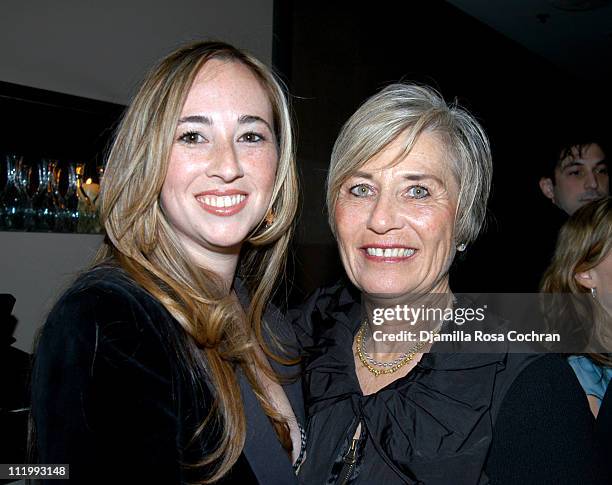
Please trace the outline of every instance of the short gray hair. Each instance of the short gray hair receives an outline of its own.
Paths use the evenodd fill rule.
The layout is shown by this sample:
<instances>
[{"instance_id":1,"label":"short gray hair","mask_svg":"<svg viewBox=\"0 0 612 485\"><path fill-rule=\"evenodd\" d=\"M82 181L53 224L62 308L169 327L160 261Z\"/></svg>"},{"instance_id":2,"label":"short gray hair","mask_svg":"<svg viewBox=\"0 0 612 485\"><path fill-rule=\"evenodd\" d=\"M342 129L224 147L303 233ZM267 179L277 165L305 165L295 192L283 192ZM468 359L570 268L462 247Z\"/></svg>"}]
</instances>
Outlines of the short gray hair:
<instances>
[{"instance_id":1,"label":"short gray hair","mask_svg":"<svg viewBox=\"0 0 612 485\"><path fill-rule=\"evenodd\" d=\"M455 238L458 243L471 243L477 238L485 219L487 202L490 190L492 173L492 161L489 141L483 129L473 116L455 103L447 104L441 95L431 87L399 83L388 86L367 100L350 118L343 127L333 148L327 182L327 205L331 229L336 234L334 213L341 186L362 166L381 152L401 134L406 133L404 155L410 151L420 134L426 132L435 133L446 146L452 165L451 170L459 186L459 193L455 226Z\"/></svg>"}]
</instances>

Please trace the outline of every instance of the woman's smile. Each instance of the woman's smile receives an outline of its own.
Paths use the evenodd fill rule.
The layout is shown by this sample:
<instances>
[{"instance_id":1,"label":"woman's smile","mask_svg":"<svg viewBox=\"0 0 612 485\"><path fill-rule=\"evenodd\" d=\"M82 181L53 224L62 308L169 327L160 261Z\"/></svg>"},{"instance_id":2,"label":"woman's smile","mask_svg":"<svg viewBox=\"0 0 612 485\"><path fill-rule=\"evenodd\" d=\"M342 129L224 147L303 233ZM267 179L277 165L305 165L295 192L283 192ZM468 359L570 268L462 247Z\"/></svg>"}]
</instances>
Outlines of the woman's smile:
<instances>
[{"instance_id":1,"label":"woman's smile","mask_svg":"<svg viewBox=\"0 0 612 485\"><path fill-rule=\"evenodd\" d=\"M219 216L232 216L244 209L248 201L248 193L237 190L209 190L196 195L196 200L199 202L203 209L212 214Z\"/></svg>"},{"instance_id":2,"label":"woman's smile","mask_svg":"<svg viewBox=\"0 0 612 485\"><path fill-rule=\"evenodd\" d=\"M360 250L368 261L372 261L376 263L400 263L412 260L416 255L417 249L407 246L394 244L376 243L371 243L361 247Z\"/></svg>"}]
</instances>

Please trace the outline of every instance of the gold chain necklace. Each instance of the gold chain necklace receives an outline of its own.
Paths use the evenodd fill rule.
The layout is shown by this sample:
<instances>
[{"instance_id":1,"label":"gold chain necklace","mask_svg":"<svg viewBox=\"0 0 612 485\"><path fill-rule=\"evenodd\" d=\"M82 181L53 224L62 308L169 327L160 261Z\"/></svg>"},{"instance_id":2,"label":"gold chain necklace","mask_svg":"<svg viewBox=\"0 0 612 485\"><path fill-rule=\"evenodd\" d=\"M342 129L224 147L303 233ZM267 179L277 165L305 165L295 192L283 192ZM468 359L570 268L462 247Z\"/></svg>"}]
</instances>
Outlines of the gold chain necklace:
<instances>
[{"instance_id":1,"label":"gold chain necklace","mask_svg":"<svg viewBox=\"0 0 612 485\"><path fill-rule=\"evenodd\" d=\"M396 372L407 364L412 361L415 356L427 343L423 341L416 344L411 351L398 361L392 361L393 365L391 366L380 369L373 366L368 360L365 354L364 349L365 340L364 339L367 326L367 320L364 320L356 336L356 342L357 354L361 363L366 369L377 377L377 376L385 374L391 374ZM437 335L442 327L433 332L433 335Z\"/></svg>"}]
</instances>

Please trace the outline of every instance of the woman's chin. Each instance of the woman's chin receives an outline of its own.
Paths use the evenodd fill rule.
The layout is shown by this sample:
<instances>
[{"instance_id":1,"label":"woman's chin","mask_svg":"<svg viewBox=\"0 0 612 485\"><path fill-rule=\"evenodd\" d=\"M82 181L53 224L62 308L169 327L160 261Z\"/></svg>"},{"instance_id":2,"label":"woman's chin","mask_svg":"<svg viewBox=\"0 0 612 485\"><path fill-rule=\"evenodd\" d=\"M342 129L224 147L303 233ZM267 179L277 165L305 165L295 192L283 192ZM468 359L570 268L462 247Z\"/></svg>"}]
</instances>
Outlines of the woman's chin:
<instances>
[{"instance_id":1,"label":"woman's chin","mask_svg":"<svg viewBox=\"0 0 612 485\"><path fill-rule=\"evenodd\" d=\"M356 285L366 296L374 298L399 299L409 300L414 296L422 295L432 293L442 293L449 290L438 288L427 281L416 282L400 281L386 281L379 279L375 280L363 281L360 285L358 281Z\"/></svg>"},{"instance_id":2,"label":"woman's chin","mask_svg":"<svg viewBox=\"0 0 612 485\"><path fill-rule=\"evenodd\" d=\"M232 238L233 239L222 240L224 239L213 240L209 240L207 245L209 250L222 254L237 254L239 253L244 242L244 239L240 239Z\"/></svg>"},{"instance_id":3,"label":"woman's chin","mask_svg":"<svg viewBox=\"0 0 612 485\"><path fill-rule=\"evenodd\" d=\"M360 287L363 293L369 297L376 298L399 298L407 296L414 292L415 288L411 286L403 286L391 284L371 284L369 285L364 285Z\"/></svg>"},{"instance_id":4,"label":"woman's chin","mask_svg":"<svg viewBox=\"0 0 612 485\"><path fill-rule=\"evenodd\" d=\"M202 246L212 250L225 253L226 252L231 252L238 247L239 250L251 231L250 228L240 225L236 225L229 227L219 226L200 235Z\"/></svg>"}]
</instances>

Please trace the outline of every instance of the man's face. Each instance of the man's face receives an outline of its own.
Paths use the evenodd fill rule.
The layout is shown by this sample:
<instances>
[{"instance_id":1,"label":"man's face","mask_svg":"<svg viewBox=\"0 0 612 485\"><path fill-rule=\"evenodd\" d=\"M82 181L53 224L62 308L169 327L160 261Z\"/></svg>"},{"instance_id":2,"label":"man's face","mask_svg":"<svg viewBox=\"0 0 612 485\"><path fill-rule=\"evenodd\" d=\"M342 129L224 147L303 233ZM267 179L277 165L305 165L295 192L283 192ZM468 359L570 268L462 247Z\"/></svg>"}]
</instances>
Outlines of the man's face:
<instances>
[{"instance_id":1,"label":"man's face","mask_svg":"<svg viewBox=\"0 0 612 485\"><path fill-rule=\"evenodd\" d=\"M600 146L596 144L584 145L580 154L577 146L573 148L571 154L560 161L555 169L555 181L545 177L540 180L540 187L545 196L551 199L553 203L571 216L576 210L589 202L609 195L609 175L604 153Z\"/></svg>"}]
</instances>

